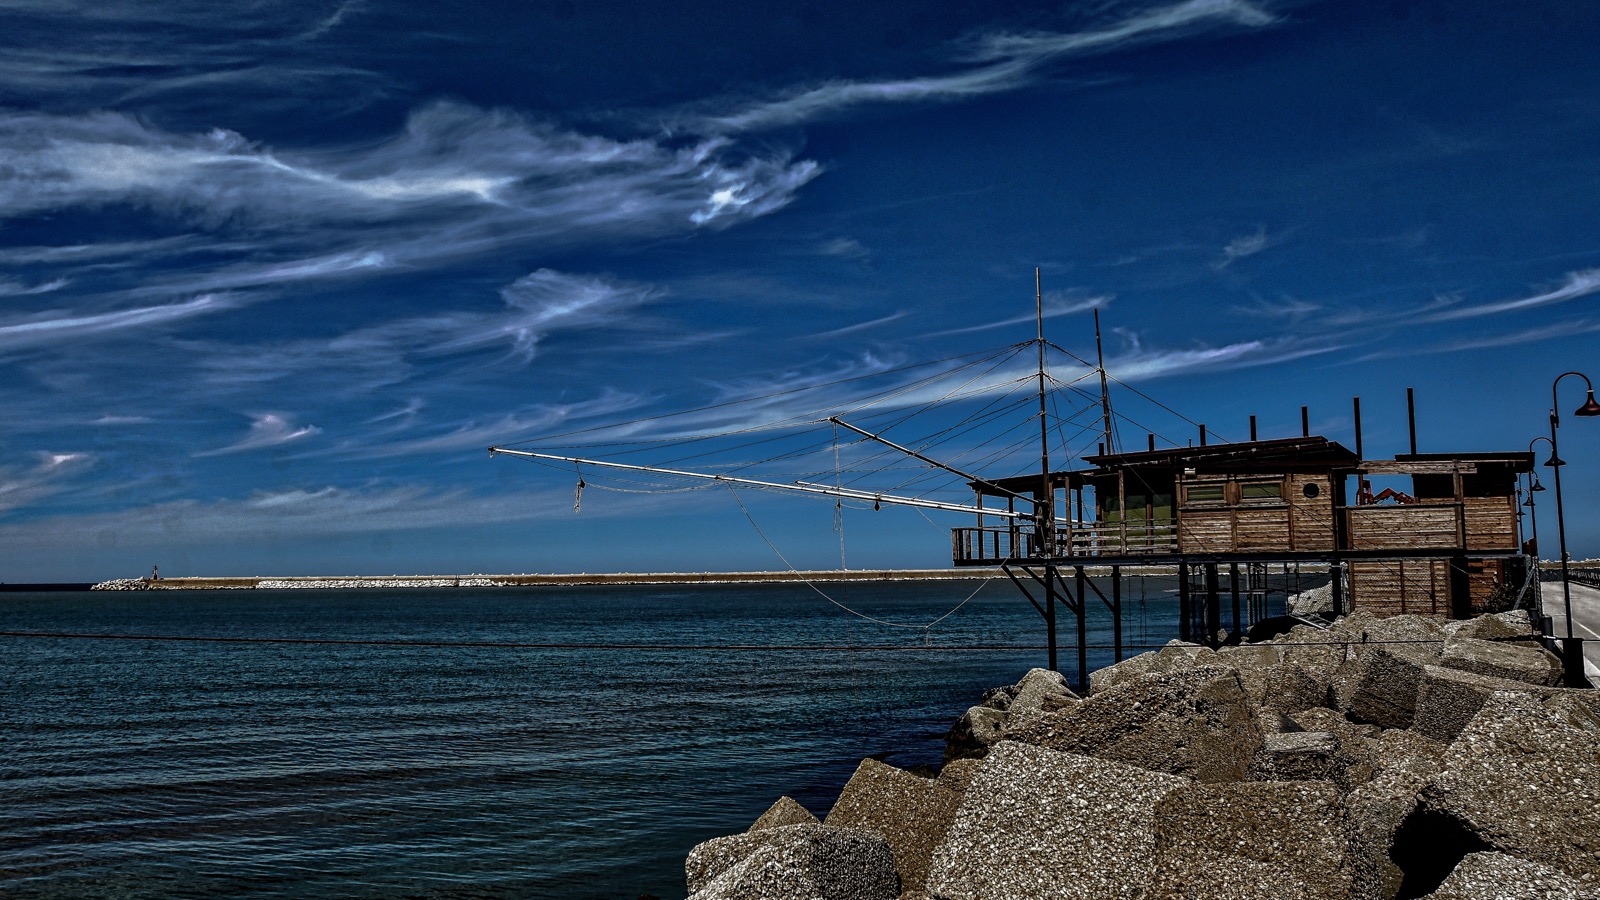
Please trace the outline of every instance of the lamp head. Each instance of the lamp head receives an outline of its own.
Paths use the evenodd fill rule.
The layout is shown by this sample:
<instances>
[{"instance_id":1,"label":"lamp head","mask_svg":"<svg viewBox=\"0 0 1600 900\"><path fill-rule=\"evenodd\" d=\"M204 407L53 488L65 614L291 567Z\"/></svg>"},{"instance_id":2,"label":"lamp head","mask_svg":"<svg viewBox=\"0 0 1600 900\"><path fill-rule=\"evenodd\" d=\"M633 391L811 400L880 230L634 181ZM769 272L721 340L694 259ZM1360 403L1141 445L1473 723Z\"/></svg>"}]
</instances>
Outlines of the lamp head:
<instances>
[{"instance_id":1,"label":"lamp head","mask_svg":"<svg viewBox=\"0 0 1600 900\"><path fill-rule=\"evenodd\" d=\"M1534 476L1533 484L1530 488L1530 492L1541 492L1546 490L1542 484L1538 481L1537 474L1533 472Z\"/></svg>"},{"instance_id":2,"label":"lamp head","mask_svg":"<svg viewBox=\"0 0 1600 900\"><path fill-rule=\"evenodd\" d=\"M1575 416L1588 417L1600 416L1600 402L1596 401L1594 392L1591 388L1587 393L1586 403L1573 413Z\"/></svg>"},{"instance_id":3,"label":"lamp head","mask_svg":"<svg viewBox=\"0 0 1600 900\"><path fill-rule=\"evenodd\" d=\"M1566 463L1553 453L1549 460L1544 463L1544 466L1553 468L1566 465Z\"/></svg>"}]
</instances>

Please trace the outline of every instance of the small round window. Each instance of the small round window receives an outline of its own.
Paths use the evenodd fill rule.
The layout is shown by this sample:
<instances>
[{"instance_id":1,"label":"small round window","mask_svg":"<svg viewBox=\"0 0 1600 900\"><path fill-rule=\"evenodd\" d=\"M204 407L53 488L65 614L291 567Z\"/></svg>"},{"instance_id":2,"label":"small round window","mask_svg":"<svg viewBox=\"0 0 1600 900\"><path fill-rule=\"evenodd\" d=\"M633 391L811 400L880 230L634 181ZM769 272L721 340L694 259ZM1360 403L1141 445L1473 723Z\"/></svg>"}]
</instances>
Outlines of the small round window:
<instances>
[{"instance_id":1,"label":"small round window","mask_svg":"<svg viewBox=\"0 0 1600 900\"><path fill-rule=\"evenodd\" d=\"M1307 498L1315 498L1319 496L1320 492L1320 487L1316 482L1304 484L1302 491L1303 495Z\"/></svg>"}]
</instances>

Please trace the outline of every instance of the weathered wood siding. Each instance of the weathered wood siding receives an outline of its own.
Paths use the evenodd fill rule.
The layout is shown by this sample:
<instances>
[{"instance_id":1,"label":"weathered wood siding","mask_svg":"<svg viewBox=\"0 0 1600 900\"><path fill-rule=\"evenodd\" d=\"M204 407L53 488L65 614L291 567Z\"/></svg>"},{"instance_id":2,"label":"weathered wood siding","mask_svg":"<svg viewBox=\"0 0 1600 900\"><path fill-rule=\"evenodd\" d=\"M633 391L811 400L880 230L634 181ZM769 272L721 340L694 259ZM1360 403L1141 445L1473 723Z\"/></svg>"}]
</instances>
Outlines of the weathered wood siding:
<instances>
[{"instance_id":1,"label":"weathered wood siding","mask_svg":"<svg viewBox=\"0 0 1600 900\"><path fill-rule=\"evenodd\" d=\"M1468 564L1471 610L1474 615L1485 613L1488 601L1494 592L1506 579L1507 563L1502 559L1488 559L1486 560L1470 560Z\"/></svg>"},{"instance_id":2,"label":"weathered wood siding","mask_svg":"<svg viewBox=\"0 0 1600 900\"><path fill-rule=\"evenodd\" d=\"M1348 564L1351 608L1365 610L1379 617L1406 614L1427 614L1448 616L1451 610L1448 561L1442 560L1415 559L1394 559L1390 560L1353 560Z\"/></svg>"},{"instance_id":3,"label":"weathered wood siding","mask_svg":"<svg viewBox=\"0 0 1600 900\"><path fill-rule=\"evenodd\" d=\"M1458 546L1458 506L1450 503L1352 507L1347 509L1348 537L1351 549L1449 548Z\"/></svg>"},{"instance_id":4,"label":"weathered wood siding","mask_svg":"<svg viewBox=\"0 0 1600 900\"><path fill-rule=\"evenodd\" d=\"M1331 477L1324 475L1291 475L1288 481L1287 498L1290 504L1290 531L1293 550L1318 551L1335 549L1334 514L1335 497ZM1305 487L1308 483L1316 485L1318 495L1314 498L1305 497Z\"/></svg>"},{"instance_id":5,"label":"weathered wood siding","mask_svg":"<svg viewBox=\"0 0 1600 900\"><path fill-rule=\"evenodd\" d=\"M1470 497L1463 500L1463 511L1465 523L1466 547L1472 550L1514 550L1518 548L1515 498L1511 497Z\"/></svg>"},{"instance_id":6,"label":"weathered wood siding","mask_svg":"<svg viewBox=\"0 0 1600 900\"><path fill-rule=\"evenodd\" d=\"M1224 509L1188 510L1180 512L1179 527L1180 553L1204 553L1227 552L1233 547L1232 510Z\"/></svg>"},{"instance_id":7,"label":"weathered wood siding","mask_svg":"<svg viewBox=\"0 0 1600 900\"><path fill-rule=\"evenodd\" d=\"M1290 511L1287 505L1261 507L1239 507L1234 510L1233 536L1235 549L1243 551L1291 551L1290 536Z\"/></svg>"}]
</instances>

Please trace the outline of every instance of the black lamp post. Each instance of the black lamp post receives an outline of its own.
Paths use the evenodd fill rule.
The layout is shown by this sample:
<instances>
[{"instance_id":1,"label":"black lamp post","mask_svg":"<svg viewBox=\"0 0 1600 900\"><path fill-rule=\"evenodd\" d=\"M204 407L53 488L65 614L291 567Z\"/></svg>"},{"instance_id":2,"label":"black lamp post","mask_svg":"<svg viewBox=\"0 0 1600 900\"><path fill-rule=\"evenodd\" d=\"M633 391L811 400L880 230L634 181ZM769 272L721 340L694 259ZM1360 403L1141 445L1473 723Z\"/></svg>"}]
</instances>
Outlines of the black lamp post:
<instances>
[{"instance_id":1,"label":"black lamp post","mask_svg":"<svg viewBox=\"0 0 1600 900\"><path fill-rule=\"evenodd\" d=\"M1539 553L1537 535L1537 529L1536 504L1534 494L1546 490L1538 480L1537 471L1533 470L1529 472L1530 480L1527 498L1523 505L1528 507L1531 529L1531 545L1534 552L1536 571L1539 560ZM1530 456L1533 451L1534 444L1541 441L1548 443L1550 439L1540 436L1530 441L1529 448Z\"/></svg>"},{"instance_id":2,"label":"black lamp post","mask_svg":"<svg viewBox=\"0 0 1600 900\"><path fill-rule=\"evenodd\" d=\"M1552 385L1552 405L1550 413L1550 440L1552 451L1550 460L1545 464L1553 469L1558 523L1558 534L1567 638L1563 648L1567 660L1569 682L1575 678L1582 681L1581 656L1575 649L1582 646L1574 640L1569 578L1569 562L1564 533L1564 515L1561 482L1561 469L1566 463L1559 458L1557 439L1559 423L1557 388L1563 378L1574 375L1583 379L1587 389L1586 402L1572 414L1581 417L1600 416L1600 402L1596 401L1592 383L1586 375L1576 371L1569 371L1557 376Z\"/></svg>"}]
</instances>

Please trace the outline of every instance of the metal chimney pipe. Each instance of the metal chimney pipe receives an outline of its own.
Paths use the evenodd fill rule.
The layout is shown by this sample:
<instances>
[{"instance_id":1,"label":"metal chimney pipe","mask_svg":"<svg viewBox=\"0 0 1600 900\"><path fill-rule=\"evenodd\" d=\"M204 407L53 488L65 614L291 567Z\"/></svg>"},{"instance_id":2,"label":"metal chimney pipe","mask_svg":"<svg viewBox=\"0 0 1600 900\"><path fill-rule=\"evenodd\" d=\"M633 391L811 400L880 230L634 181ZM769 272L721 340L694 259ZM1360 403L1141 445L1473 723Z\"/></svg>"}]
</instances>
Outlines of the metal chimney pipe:
<instances>
[{"instance_id":1,"label":"metal chimney pipe","mask_svg":"<svg viewBox=\"0 0 1600 900\"><path fill-rule=\"evenodd\" d=\"M1407 394L1408 422L1409 432L1410 454L1414 456L1418 453L1417 445L1414 391L1413 387L1407 387Z\"/></svg>"},{"instance_id":2,"label":"metal chimney pipe","mask_svg":"<svg viewBox=\"0 0 1600 900\"><path fill-rule=\"evenodd\" d=\"M1355 450L1358 459L1364 459L1360 397L1353 398L1354 414Z\"/></svg>"}]
</instances>

